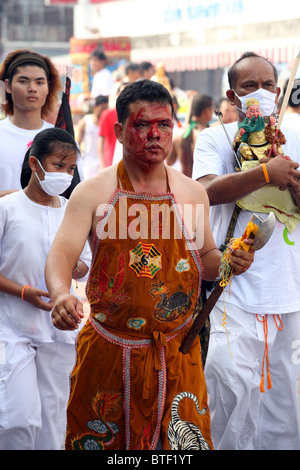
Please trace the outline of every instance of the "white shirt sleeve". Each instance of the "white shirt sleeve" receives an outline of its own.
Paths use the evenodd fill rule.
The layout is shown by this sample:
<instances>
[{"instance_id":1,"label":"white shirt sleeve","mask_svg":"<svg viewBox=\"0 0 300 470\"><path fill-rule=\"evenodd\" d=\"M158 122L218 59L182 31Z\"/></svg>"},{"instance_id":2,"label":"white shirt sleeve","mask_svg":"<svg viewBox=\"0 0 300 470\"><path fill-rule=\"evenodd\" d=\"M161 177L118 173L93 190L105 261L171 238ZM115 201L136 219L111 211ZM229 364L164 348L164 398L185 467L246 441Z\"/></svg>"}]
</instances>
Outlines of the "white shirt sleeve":
<instances>
[{"instance_id":1,"label":"white shirt sleeve","mask_svg":"<svg viewBox=\"0 0 300 470\"><path fill-rule=\"evenodd\" d=\"M222 125L206 129L200 132L197 138L194 151L193 171L192 178L196 180L201 177L211 174L218 176L230 172L234 172L234 154L229 141L222 126ZM233 142L234 135L236 128L236 123L231 123L234 125L228 125L227 130L229 137ZM230 156L228 159L228 153Z\"/></svg>"}]
</instances>

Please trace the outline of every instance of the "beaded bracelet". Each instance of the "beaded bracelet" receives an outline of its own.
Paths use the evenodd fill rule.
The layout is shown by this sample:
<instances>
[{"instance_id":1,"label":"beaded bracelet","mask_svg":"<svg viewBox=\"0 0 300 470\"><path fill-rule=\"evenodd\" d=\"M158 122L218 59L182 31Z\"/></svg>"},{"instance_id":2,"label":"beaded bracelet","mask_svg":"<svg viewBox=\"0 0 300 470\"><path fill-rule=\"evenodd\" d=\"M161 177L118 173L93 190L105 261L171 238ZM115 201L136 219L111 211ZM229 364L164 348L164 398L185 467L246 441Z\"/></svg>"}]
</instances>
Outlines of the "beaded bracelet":
<instances>
[{"instance_id":1,"label":"beaded bracelet","mask_svg":"<svg viewBox=\"0 0 300 470\"><path fill-rule=\"evenodd\" d=\"M24 302L25 299L24 298L25 289L29 289L31 286L26 284L22 289L21 294L21 298Z\"/></svg>"},{"instance_id":2,"label":"beaded bracelet","mask_svg":"<svg viewBox=\"0 0 300 470\"><path fill-rule=\"evenodd\" d=\"M263 170L266 183L269 183L270 181L266 166L266 164L264 163L260 164L262 165L262 168Z\"/></svg>"}]
</instances>

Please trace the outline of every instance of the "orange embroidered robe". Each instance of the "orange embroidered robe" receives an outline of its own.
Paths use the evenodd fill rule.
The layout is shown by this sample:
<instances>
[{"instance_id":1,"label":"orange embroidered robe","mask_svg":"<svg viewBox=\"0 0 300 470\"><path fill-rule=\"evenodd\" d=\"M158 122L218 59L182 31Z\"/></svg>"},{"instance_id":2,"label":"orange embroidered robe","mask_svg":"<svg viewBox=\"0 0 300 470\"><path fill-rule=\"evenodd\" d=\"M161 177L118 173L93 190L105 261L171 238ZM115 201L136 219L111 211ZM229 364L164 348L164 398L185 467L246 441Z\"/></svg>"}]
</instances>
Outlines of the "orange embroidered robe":
<instances>
[{"instance_id":1,"label":"orange embroidered robe","mask_svg":"<svg viewBox=\"0 0 300 470\"><path fill-rule=\"evenodd\" d=\"M201 360L200 342L197 337L188 354L184 355L178 350L191 324L193 314L200 291L202 267L200 257L188 235L172 193L154 195L135 193L121 161L118 168L119 187L115 191L104 215L99 219L94 249L92 266L87 286L87 294L91 308L91 316L78 338L78 358L72 375L70 400L68 407L68 423L66 449L154 450L161 439L163 449L200 450L212 448L206 387Z\"/></svg>"}]
</instances>

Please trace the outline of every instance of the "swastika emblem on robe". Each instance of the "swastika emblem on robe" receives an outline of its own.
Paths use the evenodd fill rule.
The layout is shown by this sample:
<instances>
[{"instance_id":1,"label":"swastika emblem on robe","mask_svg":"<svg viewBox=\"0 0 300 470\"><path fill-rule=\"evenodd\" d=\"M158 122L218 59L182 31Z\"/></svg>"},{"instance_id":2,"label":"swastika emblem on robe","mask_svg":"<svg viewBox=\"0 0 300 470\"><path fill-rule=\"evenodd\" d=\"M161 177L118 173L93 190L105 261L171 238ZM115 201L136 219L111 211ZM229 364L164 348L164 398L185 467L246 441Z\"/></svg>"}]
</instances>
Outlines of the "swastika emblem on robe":
<instances>
[{"instance_id":1,"label":"swastika emblem on robe","mask_svg":"<svg viewBox=\"0 0 300 470\"><path fill-rule=\"evenodd\" d=\"M158 271L162 269L162 253L152 244L147 244L139 242L137 246L132 250L128 253L130 254L129 267L133 269L138 277L146 277L153 278Z\"/></svg>"}]
</instances>

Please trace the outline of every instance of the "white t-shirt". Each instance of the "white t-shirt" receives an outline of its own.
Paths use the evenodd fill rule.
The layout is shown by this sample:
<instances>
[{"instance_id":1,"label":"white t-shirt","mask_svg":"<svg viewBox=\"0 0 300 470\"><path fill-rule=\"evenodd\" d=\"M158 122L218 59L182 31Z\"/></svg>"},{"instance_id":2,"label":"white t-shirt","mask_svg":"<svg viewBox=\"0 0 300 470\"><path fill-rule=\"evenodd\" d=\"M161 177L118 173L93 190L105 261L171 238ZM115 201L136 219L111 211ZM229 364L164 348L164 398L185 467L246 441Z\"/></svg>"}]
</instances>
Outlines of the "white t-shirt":
<instances>
[{"instance_id":1,"label":"white t-shirt","mask_svg":"<svg viewBox=\"0 0 300 470\"><path fill-rule=\"evenodd\" d=\"M288 238L292 244L288 244L285 240L285 226L276 219L275 229L267 244L260 250L255 253L255 260L248 271L239 276L233 277L232 282L230 299L227 288L226 302L234 304L251 313L268 314L275 314L288 313L300 310L300 223ZM203 130L198 136L194 153L193 180L209 174L220 175L234 172L235 157L222 125ZM221 245L224 241L235 204L231 203L211 207L210 223L217 246ZM282 148L287 155L300 164L300 133L291 128L281 128L287 142ZM234 237L241 237L252 215L250 211L241 211L238 218ZM237 128L237 123L231 123L225 125L231 143ZM268 214L258 214L264 220Z\"/></svg>"},{"instance_id":2,"label":"white t-shirt","mask_svg":"<svg viewBox=\"0 0 300 470\"><path fill-rule=\"evenodd\" d=\"M299 132L300 130L300 114L298 113L285 113L283 117L282 124L282 126L291 127L297 129Z\"/></svg>"},{"instance_id":3,"label":"white t-shirt","mask_svg":"<svg viewBox=\"0 0 300 470\"><path fill-rule=\"evenodd\" d=\"M36 135L43 130L49 128L54 128L53 124L43 121L43 125L40 129L32 130L28 130L18 127L11 123L10 117L7 117L0 121L0 191L17 189L21 189L20 179L22 167L26 151ZM84 180L84 175L82 165L82 158L80 157L77 161L77 167L81 181Z\"/></svg>"},{"instance_id":4,"label":"white t-shirt","mask_svg":"<svg viewBox=\"0 0 300 470\"><path fill-rule=\"evenodd\" d=\"M20 179L22 166L27 149L34 138L39 132L47 128L53 127L53 125L43 120L43 125L40 129L30 130L20 128L11 123L10 117L7 117L0 121L0 143L1 141L0 150L0 191L5 190L21 189Z\"/></svg>"},{"instance_id":5,"label":"white t-shirt","mask_svg":"<svg viewBox=\"0 0 300 470\"><path fill-rule=\"evenodd\" d=\"M112 74L107 68L103 68L94 75L92 83L91 94L92 98L96 98L96 97L101 95L104 96L109 96L112 90L112 89L114 82Z\"/></svg>"},{"instance_id":6,"label":"white t-shirt","mask_svg":"<svg viewBox=\"0 0 300 470\"><path fill-rule=\"evenodd\" d=\"M84 143L84 149L82 153L82 164L83 168L84 178L89 178L95 175L100 169L100 163L97 146L99 126L94 123L94 118L92 114L89 114L84 117L85 122Z\"/></svg>"},{"instance_id":7,"label":"white t-shirt","mask_svg":"<svg viewBox=\"0 0 300 470\"><path fill-rule=\"evenodd\" d=\"M60 197L61 207L55 208L38 204L30 200L22 190L0 198L0 273L7 278L21 285L27 284L47 291L44 278L44 269L47 256L51 245L63 218L67 204L67 199ZM37 308L17 297L0 291L0 333L13 330L16 334L29 337L39 342L51 342L57 340L73 344L78 332L62 331L54 327L51 320L51 313ZM91 262L91 252L87 243L80 257L89 267ZM49 301L48 297L43 300Z\"/></svg>"}]
</instances>

